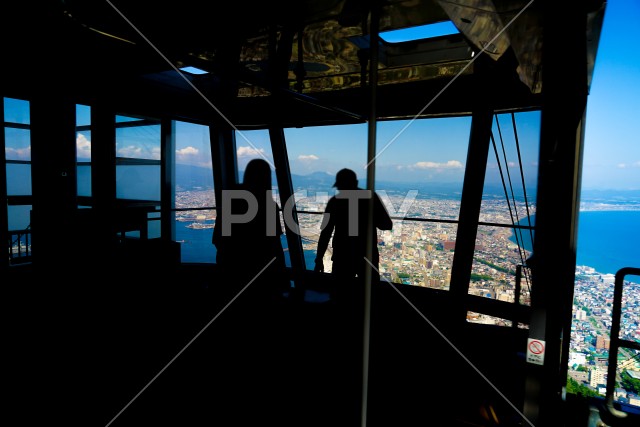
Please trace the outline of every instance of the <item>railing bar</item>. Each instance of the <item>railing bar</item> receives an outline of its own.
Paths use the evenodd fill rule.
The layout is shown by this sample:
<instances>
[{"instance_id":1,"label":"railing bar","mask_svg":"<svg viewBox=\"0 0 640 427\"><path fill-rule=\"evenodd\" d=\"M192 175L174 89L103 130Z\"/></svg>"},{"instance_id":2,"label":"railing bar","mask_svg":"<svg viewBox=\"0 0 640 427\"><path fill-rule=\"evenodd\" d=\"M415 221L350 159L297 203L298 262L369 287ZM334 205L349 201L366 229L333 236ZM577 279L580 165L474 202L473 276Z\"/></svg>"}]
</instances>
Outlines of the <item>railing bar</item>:
<instances>
[{"instance_id":1,"label":"railing bar","mask_svg":"<svg viewBox=\"0 0 640 427\"><path fill-rule=\"evenodd\" d=\"M408 217L391 216L392 220L412 221L421 222L448 223L454 224L459 223L459 220L430 218ZM489 226L505 228L520 229L534 229L533 226L514 224L505 224L486 222L478 222L478 225L485 226ZM297 210L297 213L302 214L309 214L318 215L323 214L323 212L315 211L303 211Z\"/></svg>"},{"instance_id":2,"label":"railing bar","mask_svg":"<svg viewBox=\"0 0 640 427\"><path fill-rule=\"evenodd\" d=\"M640 342L624 340L625 339L620 339L619 342L618 348L627 348L636 350L640 351Z\"/></svg>"}]
</instances>

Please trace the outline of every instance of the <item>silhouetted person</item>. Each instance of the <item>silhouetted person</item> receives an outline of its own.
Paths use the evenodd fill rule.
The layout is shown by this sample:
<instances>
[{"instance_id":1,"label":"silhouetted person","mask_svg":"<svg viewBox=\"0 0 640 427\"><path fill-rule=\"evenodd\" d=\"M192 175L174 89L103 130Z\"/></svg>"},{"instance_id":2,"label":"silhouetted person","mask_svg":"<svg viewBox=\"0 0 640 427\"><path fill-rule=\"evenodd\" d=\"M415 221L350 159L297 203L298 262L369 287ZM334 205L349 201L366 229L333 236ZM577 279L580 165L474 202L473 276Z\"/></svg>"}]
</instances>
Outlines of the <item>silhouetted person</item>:
<instances>
[{"instance_id":1,"label":"silhouetted person","mask_svg":"<svg viewBox=\"0 0 640 427\"><path fill-rule=\"evenodd\" d=\"M213 394L222 393L214 399L221 399L226 409L240 413L248 408L261 414L266 414L269 393L273 393L273 385L287 366L289 360L285 346L286 340L285 329L288 311L283 294L289 287L281 236L283 232L277 205L273 198L271 171L269 164L260 158L249 161L245 170L242 184L223 192L213 235L213 242L217 249L216 259L222 280L221 285L231 294L227 296L231 303L212 329L211 357L216 376Z\"/></svg>"},{"instance_id":2,"label":"silhouetted person","mask_svg":"<svg viewBox=\"0 0 640 427\"><path fill-rule=\"evenodd\" d=\"M377 229L384 230L392 230L392 221L383 203L376 193L359 188L356 173L352 170L344 168L337 173L334 186L339 190L337 194L329 199L323 217L315 262L315 271L320 272L324 271L323 257L327 249L332 235L332 274L339 279L351 279L357 277L364 280L365 269L370 266L365 258L367 246L367 234L371 235L373 250L371 262L375 268L372 276L374 280L379 280L378 268L379 260L379 254L377 246ZM373 195L373 225L368 230L368 217L369 203Z\"/></svg>"},{"instance_id":3,"label":"silhouetted person","mask_svg":"<svg viewBox=\"0 0 640 427\"><path fill-rule=\"evenodd\" d=\"M253 159L248 164L245 170L242 184L230 190L224 190L213 235L213 241L217 250L216 261L225 281L238 291L252 280L255 281L245 290L255 298L279 299L290 283L286 274L284 254L281 242L282 229L277 205L273 198L272 189L271 169L268 163L261 159Z\"/></svg>"}]
</instances>

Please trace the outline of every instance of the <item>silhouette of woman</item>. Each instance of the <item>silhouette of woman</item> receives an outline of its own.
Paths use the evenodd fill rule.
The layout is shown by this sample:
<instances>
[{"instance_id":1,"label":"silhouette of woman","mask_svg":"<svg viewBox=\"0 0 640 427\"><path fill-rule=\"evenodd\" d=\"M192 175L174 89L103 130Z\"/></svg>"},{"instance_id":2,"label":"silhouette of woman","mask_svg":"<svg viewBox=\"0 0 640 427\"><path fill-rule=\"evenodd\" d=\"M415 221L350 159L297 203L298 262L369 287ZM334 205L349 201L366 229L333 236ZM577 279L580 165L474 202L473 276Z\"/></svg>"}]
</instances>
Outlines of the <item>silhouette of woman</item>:
<instances>
[{"instance_id":1,"label":"silhouette of woman","mask_svg":"<svg viewBox=\"0 0 640 427\"><path fill-rule=\"evenodd\" d=\"M223 197L212 240L217 249L217 264L227 284L231 284L234 289L239 290L254 280L245 292L249 292L254 297L258 299L268 298L272 301L282 296L289 286L285 265L284 253L281 242L282 228L277 206L272 194L271 168L267 162L261 159L253 159L247 164L242 185L230 190L223 190Z\"/></svg>"},{"instance_id":2,"label":"silhouette of woman","mask_svg":"<svg viewBox=\"0 0 640 427\"><path fill-rule=\"evenodd\" d=\"M252 396L264 396L273 392L273 384L279 381L277 377L288 366L290 355L284 353L286 337L288 305L282 294L290 287L281 240L282 230L277 205L272 196L271 168L265 160L255 159L249 162L245 170L242 184L228 190L223 190L212 240L217 249L217 267L222 279L222 292L229 292L229 297L239 297L220 320L216 341L215 363L224 366L242 366L242 369L234 369L232 381L225 385L226 393L238 396L238 400L246 403L247 384L251 384ZM260 408L261 399L253 403L255 409ZM268 411L267 407L259 412Z\"/></svg>"}]
</instances>

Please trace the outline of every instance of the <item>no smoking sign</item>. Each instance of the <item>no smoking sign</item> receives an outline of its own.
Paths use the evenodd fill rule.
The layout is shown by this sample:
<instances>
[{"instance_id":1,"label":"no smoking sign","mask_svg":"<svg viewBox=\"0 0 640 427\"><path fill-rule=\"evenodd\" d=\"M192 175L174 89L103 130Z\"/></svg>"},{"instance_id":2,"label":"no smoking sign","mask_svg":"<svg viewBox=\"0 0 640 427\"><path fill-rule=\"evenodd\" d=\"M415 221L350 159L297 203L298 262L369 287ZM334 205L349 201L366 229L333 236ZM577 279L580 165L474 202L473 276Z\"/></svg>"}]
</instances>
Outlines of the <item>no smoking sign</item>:
<instances>
[{"instance_id":1,"label":"no smoking sign","mask_svg":"<svg viewBox=\"0 0 640 427\"><path fill-rule=\"evenodd\" d=\"M540 365L544 365L545 341L537 339L528 338L526 358L527 362Z\"/></svg>"}]
</instances>

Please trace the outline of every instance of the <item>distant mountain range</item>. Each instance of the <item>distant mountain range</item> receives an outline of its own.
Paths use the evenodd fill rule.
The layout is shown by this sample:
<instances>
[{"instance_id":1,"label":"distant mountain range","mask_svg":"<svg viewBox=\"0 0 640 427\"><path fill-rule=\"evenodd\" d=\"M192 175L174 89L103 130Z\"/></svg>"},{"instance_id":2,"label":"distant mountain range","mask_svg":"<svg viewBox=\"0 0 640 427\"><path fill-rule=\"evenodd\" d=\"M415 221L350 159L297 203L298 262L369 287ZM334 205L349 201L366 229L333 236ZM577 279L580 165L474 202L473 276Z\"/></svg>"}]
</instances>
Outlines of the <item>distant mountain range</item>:
<instances>
[{"instance_id":1,"label":"distant mountain range","mask_svg":"<svg viewBox=\"0 0 640 427\"><path fill-rule=\"evenodd\" d=\"M391 192L406 192L410 190L416 190L421 194L446 198L453 196L459 197L462 187L461 183L413 182L394 182L377 180L375 189ZM210 169L202 167L180 164L176 164L176 182L180 189L185 190L203 189L212 188L212 178ZM581 202L604 203L640 203L640 190L618 190L582 189L581 196ZM296 190L305 189L310 192L322 191L331 194L334 190L332 186L335 180L335 175L319 171L306 175L292 174L292 180ZM30 168L20 167L21 165L7 164L7 171L8 181L7 186L8 193L18 195L31 193ZM502 185L486 185L485 197L493 196L503 198L505 193ZM535 200L536 195L535 188L527 188L527 197L530 201ZM365 180L361 178L360 183L361 187L365 187ZM84 174L78 177L81 181L87 179ZM277 182L274 172L272 178L273 184ZM523 194L515 194L519 199ZM244 171L240 171L241 178ZM154 172L154 179L158 179Z\"/></svg>"},{"instance_id":2,"label":"distant mountain range","mask_svg":"<svg viewBox=\"0 0 640 427\"><path fill-rule=\"evenodd\" d=\"M458 198L461 192L462 183L440 182L397 182L376 180L376 190L381 191L406 193L411 190L417 190L419 194L428 194L432 197L448 198L453 197ZM304 189L311 193L319 191L331 194L336 190L332 187L336 176L320 170L306 175L292 174L292 180L295 190ZM183 190L190 190L208 188L202 183L208 183L212 181L210 169L201 167L186 165L176 165L176 182ZM500 198L504 197L504 188L500 185L486 185L487 194ZM527 196L531 201L535 196L535 189L527 189ZM365 179L359 179L360 187L365 188ZM276 180L275 170L272 174L272 181L275 186ZM239 175L241 181L244 171L240 171ZM521 191L516 197L522 197Z\"/></svg>"}]
</instances>

